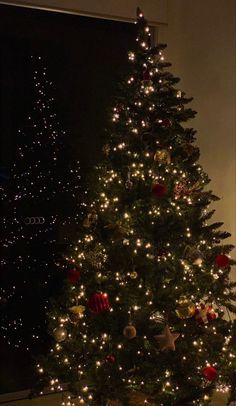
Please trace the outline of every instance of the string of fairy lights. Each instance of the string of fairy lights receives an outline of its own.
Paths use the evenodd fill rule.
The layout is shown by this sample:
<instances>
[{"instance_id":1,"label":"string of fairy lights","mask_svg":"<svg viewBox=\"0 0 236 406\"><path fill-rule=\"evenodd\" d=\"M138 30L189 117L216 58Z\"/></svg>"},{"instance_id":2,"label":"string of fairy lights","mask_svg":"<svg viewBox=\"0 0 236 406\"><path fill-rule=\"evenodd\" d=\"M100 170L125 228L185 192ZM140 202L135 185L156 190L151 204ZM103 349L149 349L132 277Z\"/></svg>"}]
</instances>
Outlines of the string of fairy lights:
<instances>
[{"instance_id":1,"label":"string of fairy lights","mask_svg":"<svg viewBox=\"0 0 236 406\"><path fill-rule=\"evenodd\" d=\"M112 381L113 367L124 387L142 392L151 383L140 372L136 365L128 369L122 359L129 356L128 343L138 337L135 356L140 369L143 360L159 364L152 367L159 372L154 379L154 389L158 388L160 394L159 405L166 405L172 399L178 399L183 393L183 388L196 386L199 392L191 401L193 405L209 405L212 383L217 377L216 390L223 393L231 391L231 387L221 371L222 360L228 367L234 365L236 354L232 347L232 322L228 322L224 337L214 321L223 317L223 306L231 296L231 290L228 284L221 286L222 277L227 282L231 257L214 250L218 242L214 234L196 233L190 215L194 206L201 205L204 195L202 191L208 180L200 165L193 163L189 169L183 169L183 164L170 158L174 152L173 144L166 149L157 170L152 161L160 162L160 153L157 158L150 150L136 148L136 139L146 129L150 129L150 115L160 107L152 101L155 94L159 95L159 86L166 83L162 74L165 67L164 53L160 50L157 56L148 56L141 66L146 78L141 80L134 75L130 76L125 85L133 88L134 110L131 105L129 94L129 105L117 106L113 109L111 121L116 128L125 123L125 134L121 130L112 145L106 145L104 150L108 163L99 165L97 169L100 191L91 204L87 204L88 216L83 225L86 229L76 245L73 252L65 258L72 270L73 277L66 286L67 304L51 310L51 332L55 341L50 353L66 377L76 374L80 390L77 395L66 394L63 386L50 370L50 390L63 392L61 406L92 405L99 404L92 384L87 380L91 369L98 376L106 371L106 386ZM174 218L180 221L184 218L180 235L167 233L159 253L152 235L158 220ZM120 320L127 311L128 326L124 326L123 332L114 334L98 330L99 321L94 321L102 311L107 313L107 324ZM156 296L155 275L163 273L169 271L169 275L160 277L160 289L167 301L168 292L172 291L172 315L166 316L166 309L156 310ZM157 360L167 349L178 352L178 361L186 375L181 383L176 377L175 366L169 361L168 367ZM136 198L128 205L123 203L122 196L135 190L135 184L153 194L152 203ZM164 328L161 334L155 335L150 339L150 334L141 332L134 322L146 316L150 324ZM220 334L223 345L219 361L210 350L207 342ZM143 34L136 40L145 53L150 50L149 42L150 28L144 24ZM203 227L207 227L207 218L210 194L206 203L199 209L198 220L202 219ZM140 273L138 265L145 260L146 278L149 270L152 274L152 283L147 283ZM100 235L96 230L99 220L108 234L108 241L100 241ZM172 124L165 118L157 118L157 126L167 128ZM150 234L137 222L144 216L148 220ZM120 270L111 269L114 255L120 258ZM127 55L131 63L137 63L137 54L132 51ZM176 101L172 115L185 111ZM138 404L154 405L146 395ZM127 265L123 265L122 256L125 251L129 253ZM38 363L38 372L43 376L48 370ZM190 328L198 328L198 333L189 338ZM177 328L169 328L175 318L179 319ZM178 89L175 93L177 99L182 102L182 94ZM139 11L138 22L144 23L143 14ZM162 199L169 192L168 203L164 204ZM113 162L129 162L124 167ZM156 140L154 149L160 147L160 140ZM185 252L179 253L178 246L185 247ZM92 290L94 282L99 286L96 292ZM170 194L167 187L170 183L174 192ZM188 351L181 345L187 340ZM130 287L132 300L126 294ZM189 321L194 319L195 324L190 326ZM168 107L162 104L162 110Z\"/></svg>"}]
</instances>

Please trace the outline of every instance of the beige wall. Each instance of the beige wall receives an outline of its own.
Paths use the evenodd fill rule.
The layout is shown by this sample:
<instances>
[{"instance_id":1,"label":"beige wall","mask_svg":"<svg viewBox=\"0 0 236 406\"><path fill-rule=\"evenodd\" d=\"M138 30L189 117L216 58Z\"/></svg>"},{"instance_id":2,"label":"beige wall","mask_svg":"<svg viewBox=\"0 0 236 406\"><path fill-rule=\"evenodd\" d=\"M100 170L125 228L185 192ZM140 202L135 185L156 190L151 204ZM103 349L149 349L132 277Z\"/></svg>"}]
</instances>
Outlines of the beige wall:
<instances>
[{"instance_id":1,"label":"beige wall","mask_svg":"<svg viewBox=\"0 0 236 406\"><path fill-rule=\"evenodd\" d=\"M168 28L160 27L160 39L168 43L168 58L173 64L172 71L181 78L180 88L186 91L188 95L194 97L192 107L199 113L192 124L198 131L198 142L201 152L201 163L212 180L210 187L222 200L215 205L216 211L215 220L224 221L226 229L232 233L231 243L236 244L236 122L235 118L236 112L235 96L236 92L235 80L236 64L236 35L235 14L236 4L235 0L168 0Z\"/></svg>"}]
</instances>

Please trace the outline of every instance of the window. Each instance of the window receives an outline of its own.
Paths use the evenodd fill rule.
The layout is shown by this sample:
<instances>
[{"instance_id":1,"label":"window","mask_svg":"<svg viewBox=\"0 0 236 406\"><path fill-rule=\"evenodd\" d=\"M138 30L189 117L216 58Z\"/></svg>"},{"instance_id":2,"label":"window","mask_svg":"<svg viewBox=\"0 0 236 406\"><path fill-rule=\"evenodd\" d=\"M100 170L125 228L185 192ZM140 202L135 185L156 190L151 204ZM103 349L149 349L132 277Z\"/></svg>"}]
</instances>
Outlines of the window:
<instances>
[{"instance_id":1,"label":"window","mask_svg":"<svg viewBox=\"0 0 236 406\"><path fill-rule=\"evenodd\" d=\"M80 160L82 183L90 167L99 160L103 133L116 90L118 81L127 68L127 52L134 47L135 31L133 24L49 12L1 5L1 20L0 33L2 41L0 46L1 60L1 89L0 112L1 116L0 141L0 167L10 168L14 162L14 152L17 131L21 126L23 121L30 113L32 94L32 68L30 62L30 55L40 55L44 60L48 73L48 77L54 84L54 95L56 100L57 112L63 127L68 134L73 153L73 158ZM31 387L36 380L33 363L31 355L23 350L16 350L3 341L0 346L1 370L1 393L17 391ZM7 311L7 307L1 304L1 312ZM36 351L43 352L44 348ZM45 340L47 336L45 327Z\"/></svg>"}]
</instances>

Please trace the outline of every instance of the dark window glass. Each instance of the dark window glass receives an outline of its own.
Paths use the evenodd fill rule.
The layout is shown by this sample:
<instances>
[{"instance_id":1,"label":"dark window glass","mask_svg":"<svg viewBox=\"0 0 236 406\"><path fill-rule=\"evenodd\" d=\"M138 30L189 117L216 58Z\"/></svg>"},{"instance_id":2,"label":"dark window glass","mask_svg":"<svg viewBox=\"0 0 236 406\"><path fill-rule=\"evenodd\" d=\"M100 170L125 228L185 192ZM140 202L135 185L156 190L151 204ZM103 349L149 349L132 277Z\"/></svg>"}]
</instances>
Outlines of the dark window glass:
<instances>
[{"instance_id":1,"label":"dark window glass","mask_svg":"<svg viewBox=\"0 0 236 406\"><path fill-rule=\"evenodd\" d=\"M117 88L118 82L127 69L127 51L135 47L135 28L133 24L77 16L1 5L0 10L0 78L1 82L0 107L0 167L8 171L14 162L14 155L16 135L25 119L29 115L32 104L32 67L30 59L30 55L38 55L42 57L47 68L48 78L53 82L55 102L58 116L62 125L69 137L68 139L73 151L73 158L80 160L81 168L82 184L89 168L97 162L101 155L102 135L107 122ZM1 393L21 390L32 386L35 381L33 362L31 356L23 350L16 350L1 341L0 352L0 389Z\"/></svg>"}]
</instances>

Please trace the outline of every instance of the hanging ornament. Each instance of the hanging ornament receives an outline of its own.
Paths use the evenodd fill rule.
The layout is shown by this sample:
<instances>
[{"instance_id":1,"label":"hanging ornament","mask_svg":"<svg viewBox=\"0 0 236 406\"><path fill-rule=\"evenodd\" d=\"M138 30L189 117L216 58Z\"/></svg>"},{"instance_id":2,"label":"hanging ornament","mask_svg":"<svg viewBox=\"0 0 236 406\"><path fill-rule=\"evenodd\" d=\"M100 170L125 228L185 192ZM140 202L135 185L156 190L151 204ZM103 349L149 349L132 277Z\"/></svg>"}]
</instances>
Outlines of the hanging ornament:
<instances>
[{"instance_id":1,"label":"hanging ornament","mask_svg":"<svg viewBox=\"0 0 236 406\"><path fill-rule=\"evenodd\" d=\"M191 260L194 265L200 265L198 266L202 265L203 259L203 255L200 250L196 250L198 249L194 250L193 250L191 254Z\"/></svg>"},{"instance_id":2,"label":"hanging ornament","mask_svg":"<svg viewBox=\"0 0 236 406\"><path fill-rule=\"evenodd\" d=\"M115 362L115 356L113 355L108 355L106 356L106 360L108 363L112 363L111 364Z\"/></svg>"},{"instance_id":3,"label":"hanging ornament","mask_svg":"<svg viewBox=\"0 0 236 406\"><path fill-rule=\"evenodd\" d=\"M100 244L96 244L93 250L91 250L85 253L86 260L95 268L100 269L102 268L103 263L105 263L107 257L106 256L103 246Z\"/></svg>"},{"instance_id":4,"label":"hanging ornament","mask_svg":"<svg viewBox=\"0 0 236 406\"><path fill-rule=\"evenodd\" d=\"M221 268L228 267L230 262L229 257L223 254L220 254L216 256L215 261L216 265Z\"/></svg>"},{"instance_id":5,"label":"hanging ornament","mask_svg":"<svg viewBox=\"0 0 236 406\"><path fill-rule=\"evenodd\" d=\"M129 325L125 327L123 331L123 335L128 339L130 340L131 339L135 338L137 333L136 330L136 329L133 325Z\"/></svg>"},{"instance_id":6,"label":"hanging ornament","mask_svg":"<svg viewBox=\"0 0 236 406\"><path fill-rule=\"evenodd\" d=\"M109 224L104 227L109 233L109 234L111 238L114 242L118 242L123 239L124 239L126 233L125 232L124 228L117 223L115 224Z\"/></svg>"},{"instance_id":7,"label":"hanging ornament","mask_svg":"<svg viewBox=\"0 0 236 406\"><path fill-rule=\"evenodd\" d=\"M174 187L174 195L175 199L179 199L180 198L185 194L186 188L186 181L179 181L181 182L177 182Z\"/></svg>"},{"instance_id":8,"label":"hanging ornament","mask_svg":"<svg viewBox=\"0 0 236 406\"><path fill-rule=\"evenodd\" d=\"M95 211L94 211L90 213L89 212L86 218L84 219L83 223L83 227L88 228L89 228L94 225L96 224L98 216L97 215Z\"/></svg>"},{"instance_id":9,"label":"hanging ornament","mask_svg":"<svg viewBox=\"0 0 236 406\"><path fill-rule=\"evenodd\" d=\"M169 151L165 149L160 149L162 150L157 150L154 156L154 160L159 163L162 164L170 164L171 162L171 158L170 153Z\"/></svg>"},{"instance_id":10,"label":"hanging ornament","mask_svg":"<svg viewBox=\"0 0 236 406\"><path fill-rule=\"evenodd\" d=\"M97 292L98 293L93 293L90 297L88 302L88 306L92 313L97 314L107 311L110 309L109 298L107 293Z\"/></svg>"},{"instance_id":11,"label":"hanging ornament","mask_svg":"<svg viewBox=\"0 0 236 406\"><path fill-rule=\"evenodd\" d=\"M198 323L199 324L204 325L208 323L208 321L211 321L217 318L218 317L218 313L216 312L215 311L212 306L207 304L201 303L200 305L195 308L195 318Z\"/></svg>"},{"instance_id":12,"label":"hanging ornament","mask_svg":"<svg viewBox=\"0 0 236 406\"><path fill-rule=\"evenodd\" d=\"M58 327L53 330L53 335L56 341L60 343L61 342L65 341L67 337L67 330L63 327Z\"/></svg>"},{"instance_id":13,"label":"hanging ornament","mask_svg":"<svg viewBox=\"0 0 236 406\"><path fill-rule=\"evenodd\" d=\"M161 335L158 335L154 336L154 337L158 343L161 351L170 350L175 351L175 341L179 338L180 334L176 333L171 333L171 332L168 326L165 326L165 327Z\"/></svg>"},{"instance_id":14,"label":"hanging ornament","mask_svg":"<svg viewBox=\"0 0 236 406\"><path fill-rule=\"evenodd\" d=\"M85 307L81 305L77 305L69 308L70 314L70 321L73 323L77 323L83 316L84 310L85 312Z\"/></svg>"},{"instance_id":15,"label":"hanging ornament","mask_svg":"<svg viewBox=\"0 0 236 406\"><path fill-rule=\"evenodd\" d=\"M152 312L150 316L150 320L151 320L157 324L165 324L166 320L166 318L164 314L159 311L155 311L153 312Z\"/></svg>"},{"instance_id":16,"label":"hanging ornament","mask_svg":"<svg viewBox=\"0 0 236 406\"><path fill-rule=\"evenodd\" d=\"M172 122L170 119L166 118L167 119L163 119L161 123L162 127L167 128L171 128L173 123Z\"/></svg>"},{"instance_id":17,"label":"hanging ornament","mask_svg":"<svg viewBox=\"0 0 236 406\"><path fill-rule=\"evenodd\" d=\"M155 198L159 199L163 198L167 191L167 189L165 185L160 183L156 183L152 185L152 194Z\"/></svg>"},{"instance_id":18,"label":"hanging ornament","mask_svg":"<svg viewBox=\"0 0 236 406\"><path fill-rule=\"evenodd\" d=\"M67 271L67 280L72 284L76 284L80 278L81 274L80 273L76 268L72 268Z\"/></svg>"},{"instance_id":19,"label":"hanging ornament","mask_svg":"<svg viewBox=\"0 0 236 406\"><path fill-rule=\"evenodd\" d=\"M201 191L201 187L198 181L192 186L190 187L185 180L183 180L181 181L176 183L174 189L174 195L175 199L177 199L183 197L184 195L188 195L189 196L195 194L195 195L199 193Z\"/></svg>"},{"instance_id":20,"label":"hanging ornament","mask_svg":"<svg viewBox=\"0 0 236 406\"><path fill-rule=\"evenodd\" d=\"M127 190L131 190L133 186L133 182L131 180L131 175L132 174L128 173L127 179L125 183L125 187Z\"/></svg>"},{"instance_id":21,"label":"hanging ornament","mask_svg":"<svg viewBox=\"0 0 236 406\"><path fill-rule=\"evenodd\" d=\"M178 306L176 310L176 312L177 316L181 319L185 319L190 318L195 315L195 306L193 302L185 296L181 296L178 302Z\"/></svg>"},{"instance_id":22,"label":"hanging ornament","mask_svg":"<svg viewBox=\"0 0 236 406\"><path fill-rule=\"evenodd\" d=\"M137 278L138 276L137 272L136 271L132 271L129 275L132 280L133 278L133 280Z\"/></svg>"},{"instance_id":23,"label":"hanging ornament","mask_svg":"<svg viewBox=\"0 0 236 406\"><path fill-rule=\"evenodd\" d=\"M151 80L150 71L146 68L143 72L143 82L146 82Z\"/></svg>"},{"instance_id":24,"label":"hanging ornament","mask_svg":"<svg viewBox=\"0 0 236 406\"><path fill-rule=\"evenodd\" d=\"M204 257L201 251L200 250L195 248L196 247L192 247L188 245L187 245L184 250L184 256L188 261L188 262L193 264L196 265L201 265L203 261Z\"/></svg>"},{"instance_id":25,"label":"hanging ornament","mask_svg":"<svg viewBox=\"0 0 236 406\"><path fill-rule=\"evenodd\" d=\"M218 374L217 370L213 367L212 366L208 366L202 369L202 373L205 378L210 381L212 381L216 378Z\"/></svg>"},{"instance_id":26,"label":"hanging ornament","mask_svg":"<svg viewBox=\"0 0 236 406\"><path fill-rule=\"evenodd\" d=\"M217 319L219 315L211 305L209 305L208 308L207 315L208 321L211 321L216 319L216 317Z\"/></svg>"}]
</instances>

